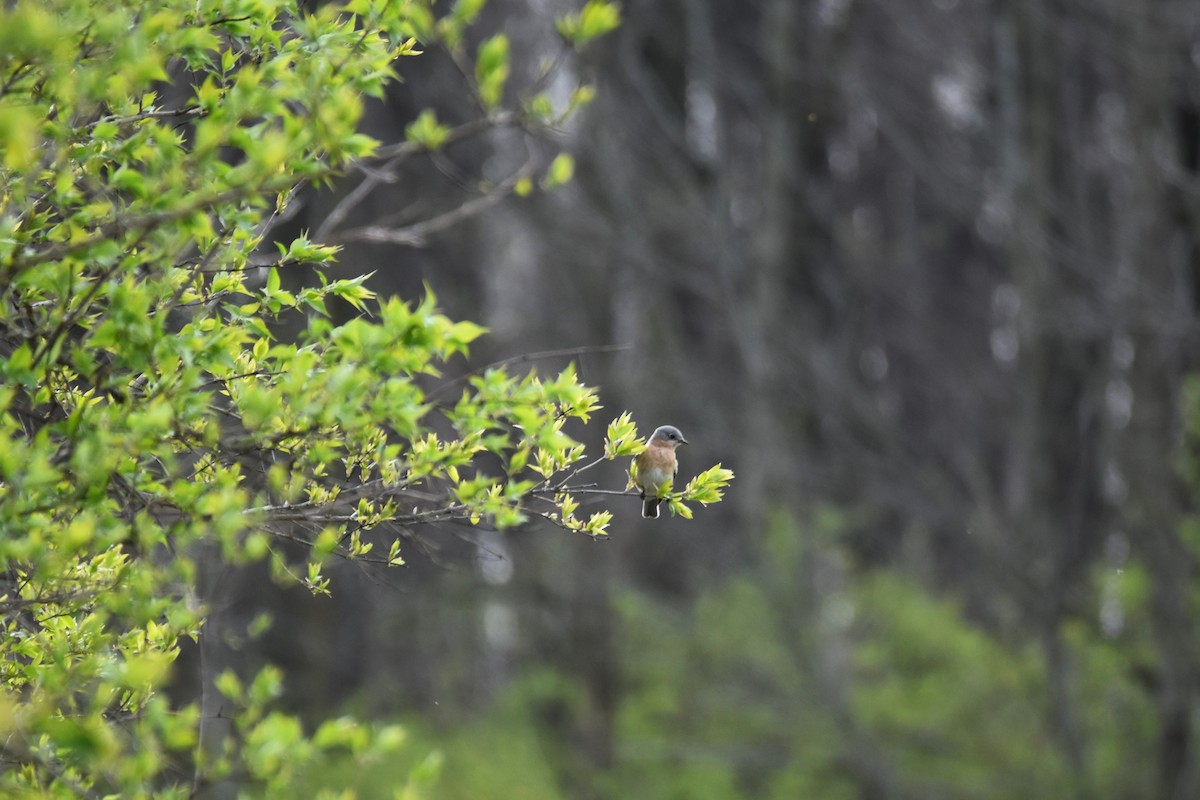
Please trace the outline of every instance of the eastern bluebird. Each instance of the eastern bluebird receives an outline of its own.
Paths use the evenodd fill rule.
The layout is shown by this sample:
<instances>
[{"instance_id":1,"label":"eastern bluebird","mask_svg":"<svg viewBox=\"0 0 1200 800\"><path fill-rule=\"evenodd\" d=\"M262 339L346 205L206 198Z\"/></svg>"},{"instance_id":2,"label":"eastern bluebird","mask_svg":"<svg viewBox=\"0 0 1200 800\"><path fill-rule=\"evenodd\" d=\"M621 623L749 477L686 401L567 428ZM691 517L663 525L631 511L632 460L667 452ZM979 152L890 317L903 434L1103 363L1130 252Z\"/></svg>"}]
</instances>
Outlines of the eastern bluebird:
<instances>
[{"instance_id":1,"label":"eastern bluebird","mask_svg":"<svg viewBox=\"0 0 1200 800\"><path fill-rule=\"evenodd\" d=\"M659 513L658 508L663 499L658 496L660 486L673 479L679 470L675 450L679 445L688 443L679 430L667 424L656 429L649 439L645 450L634 457L631 475L634 483L639 489L643 502L642 517L658 519Z\"/></svg>"}]
</instances>

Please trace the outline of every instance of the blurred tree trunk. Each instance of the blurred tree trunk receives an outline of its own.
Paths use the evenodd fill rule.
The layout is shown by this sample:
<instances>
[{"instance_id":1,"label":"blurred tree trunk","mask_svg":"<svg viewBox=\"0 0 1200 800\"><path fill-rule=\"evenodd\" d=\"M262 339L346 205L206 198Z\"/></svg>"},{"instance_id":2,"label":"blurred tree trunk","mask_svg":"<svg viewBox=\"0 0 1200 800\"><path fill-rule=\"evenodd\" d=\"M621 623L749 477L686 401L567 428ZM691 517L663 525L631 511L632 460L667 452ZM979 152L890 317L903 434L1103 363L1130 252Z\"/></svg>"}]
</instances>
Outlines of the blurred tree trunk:
<instances>
[{"instance_id":1,"label":"blurred tree trunk","mask_svg":"<svg viewBox=\"0 0 1200 800\"><path fill-rule=\"evenodd\" d=\"M1096 364L1103 361L1105 329L1083 327L1064 314L1064 306L1084 306L1098 294L1102 279L1080 282L1071 273L1090 267L1078 254L1090 249L1067 224L1072 214L1087 212L1073 207L1069 184L1079 166L1068 138L1076 115L1085 112L1080 99L1067 85L1074 73L1070 50L1059 41L1064 32L1051 27L1042 0L1001 4L997 27L998 74L1002 139L998 146L1011 227L1006 256L1022 308L1016 385L1020 394L1008 474L1008 530L1030 568L1036 593L1025 596L1031 622L1042 630L1053 726L1073 773L1087 776L1087 747L1073 698L1071 667L1062 640L1062 626L1085 569L1104 536L1101 513L1097 417L1103 407L1103 387L1095 385ZM1078 797L1091 795L1081 782Z\"/></svg>"},{"instance_id":2,"label":"blurred tree trunk","mask_svg":"<svg viewBox=\"0 0 1200 800\"><path fill-rule=\"evenodd\" d=\"M1153 621L1158 648L1159 764L1162 798L1178 800L1200 796L1200 761L1195 720L1200 688L1200 652L1195 639L1200 626L1195 607L1196 554L1181 537L1185 509L1195 505L1183 502L1174 460L1163 455L1177 453L1182 438L1182 380L1196 366L1195 289L1200 260L1196 259L1200 228L1182 209L1195 204L1196 170L1184 164L1184 154L1196 147L1196 138L1179 140L1171 126L1175 109L1195 108L1195 69L1188 61L1186 40L1170 21L1170 6L1145 0L1124 5L1113 21L1129 33L1120 78L1130 144L1118 188L1114 255L1122 270L1120 286L1132 287L1124 299L1134 315L1132 340L1137 354L1130 377L1136 402L1127 440L1130 507L1129 522L1135 545L1151 569ZM1182 76L1192 72L1190 99ZM1163 443L1157 452L1151 442Z\"/></svg>"},{"instance_id":3,"label":"blurred tree trunk","mask_svg":"<svg viewBox=\"0 0 1200 800\"><path fill-rule=\"evenodd\" d=\"M779 344L794 333L784 323L806 327L801 300L787 297L788 270L814 269L814 264L804 262L796 244L809 245L806 237L796 235L796 227L803 218L798 207L798 189L804 177L803 151L808 140L804 127L811 110L811 96L801 90L801 59L806 39L802 5L786 0L769 0L762 18L764 80L768 112L761 121L762 141L760 171L759 215L751 237L753 246L747 291L736 309L735 329L743 363L745 401L739 420L745 432L740 438L746 453L758 453L761 457L744 459L745 466L740 470L747 506L756 513L746 519L751 525L762 526L768 501L778 496L782 486L793 480L791 466L771 444L783 426L783 363L780 358ZM794 401L788 410L795 414Z\"/></svg>"}]
</instances>

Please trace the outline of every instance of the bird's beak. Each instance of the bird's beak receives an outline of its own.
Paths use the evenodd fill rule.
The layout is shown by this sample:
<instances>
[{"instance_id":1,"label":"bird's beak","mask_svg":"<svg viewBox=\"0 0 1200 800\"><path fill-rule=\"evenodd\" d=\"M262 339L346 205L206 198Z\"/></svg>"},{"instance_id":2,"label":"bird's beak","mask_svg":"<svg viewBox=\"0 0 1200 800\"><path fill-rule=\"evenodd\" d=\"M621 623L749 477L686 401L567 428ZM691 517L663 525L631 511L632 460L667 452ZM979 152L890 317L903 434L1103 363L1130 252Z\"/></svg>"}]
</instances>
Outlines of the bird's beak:
<instances>
[{"instance_id":1,"label":"bird's beak","mask_svg":"<svg viewBox=\"0 0 1200 800\"><path fill-rule=\"evenodd\" d=\"M681 444L683 444L685 445L690 443L685 439L681 437L680 438Z\"/></svg>"}]
</instances>

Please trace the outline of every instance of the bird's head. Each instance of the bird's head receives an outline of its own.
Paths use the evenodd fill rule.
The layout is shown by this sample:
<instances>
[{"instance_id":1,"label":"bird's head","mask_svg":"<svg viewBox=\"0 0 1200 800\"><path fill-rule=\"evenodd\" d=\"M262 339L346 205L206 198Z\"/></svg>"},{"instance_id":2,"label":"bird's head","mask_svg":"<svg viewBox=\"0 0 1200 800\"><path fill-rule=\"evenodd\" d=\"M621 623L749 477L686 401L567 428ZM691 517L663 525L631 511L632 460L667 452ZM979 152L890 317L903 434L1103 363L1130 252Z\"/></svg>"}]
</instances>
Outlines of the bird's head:
<instances>
[{"instance_id":1,"label":"bird's head","mask_svg":"<svg viewBox=\"0 0 1200 800\"><path fill-rule=\"evenodd\" d=\"M663 445L675 448L688 442L677 428L669 425L658 427L651 436L648 443L651 445Z\"/></svg>"}]
</instances>

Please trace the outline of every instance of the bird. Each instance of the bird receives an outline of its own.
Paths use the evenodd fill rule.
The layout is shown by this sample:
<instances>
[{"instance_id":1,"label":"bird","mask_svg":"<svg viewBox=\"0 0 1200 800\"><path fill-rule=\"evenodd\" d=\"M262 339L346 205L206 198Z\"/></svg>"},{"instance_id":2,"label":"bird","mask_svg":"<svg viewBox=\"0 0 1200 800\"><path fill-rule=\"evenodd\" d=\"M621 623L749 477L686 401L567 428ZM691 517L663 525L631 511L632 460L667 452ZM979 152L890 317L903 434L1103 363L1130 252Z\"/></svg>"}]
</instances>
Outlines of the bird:
<instances>
[{"instance_id":1,"label":"bird","mask_svg":"<svg viewBox=\"0 0 1200 800\"><path fill-rule=\"evenodd\" d=\"M689 444L677 427L666 425L657 428L650 437L644 450L633 458L630 471L633 484L639 488L643 503L641 516L648 519L657 519L659 515L659 506L663 499L659 495L660 486L673 480L678 471L678 463L675 451L680 445Z\"/></svg>"}]
</instances>

